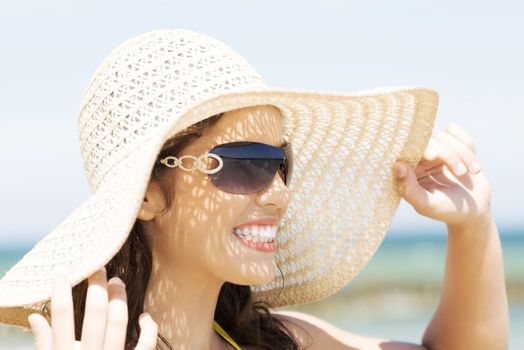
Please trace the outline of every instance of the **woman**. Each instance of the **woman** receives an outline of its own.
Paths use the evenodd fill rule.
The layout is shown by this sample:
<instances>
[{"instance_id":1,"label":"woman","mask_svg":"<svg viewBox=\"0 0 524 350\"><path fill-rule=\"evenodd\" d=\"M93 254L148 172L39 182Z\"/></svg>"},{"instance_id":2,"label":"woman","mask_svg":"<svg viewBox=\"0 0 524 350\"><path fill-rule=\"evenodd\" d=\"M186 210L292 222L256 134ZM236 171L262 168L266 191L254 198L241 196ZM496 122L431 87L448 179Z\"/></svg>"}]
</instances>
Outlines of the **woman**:
<instances>
[{"instance_id":1,"label":"woman","mask_svg":"<svg viewBox=\"0 0 524 350\"><path fill-rule=\"evenodd\" d=\"M222 43L204 35L184 30L160 30L141 35L120 45L102 63L86 91L79 118L79 134L85 170L93 195L32 249L0 281L0 322L33 329L37 349L73 349L76 343L84 349L229 349L426 349L502 349L507 347L508 317L500 244L491 212L489 183L475 161L474 142L458 124L431 136L438 98L434 90L414 87L392 88L346 94L270 89L242 57ZM445 282L441 302L419 345L365 337L342 331L310 315L269 309L326 298L348 283L369 260L384 237L402 196L420 214L446 223L449 237Z\"/></svg>"}]
</instances>

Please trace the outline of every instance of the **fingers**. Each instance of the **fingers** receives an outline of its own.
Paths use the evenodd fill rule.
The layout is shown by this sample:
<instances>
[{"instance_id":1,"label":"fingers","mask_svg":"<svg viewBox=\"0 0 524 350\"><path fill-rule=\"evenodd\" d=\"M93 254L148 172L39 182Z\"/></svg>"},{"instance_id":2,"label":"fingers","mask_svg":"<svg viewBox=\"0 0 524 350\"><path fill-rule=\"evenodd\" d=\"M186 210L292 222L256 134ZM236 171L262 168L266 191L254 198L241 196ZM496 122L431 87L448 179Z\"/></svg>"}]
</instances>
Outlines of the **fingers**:
<instances>
[{"instance_id":1,"label":"fingers","mask_svg":"<svg viewBox=\"0 0 524 350\"><path fill-rule=\"evenodd\" d=\"M443 131L436 134L435 137L441 145L449 150L449 152L454 153L459 159L455 165L455 170L458 164L462 163L465 170L460 174L463 175L467 171L473 174L477 173L480 169L474 167L472 162L476 161L476 156L474 152L465 144L454 136L449 133L445 131Z\"/></svg>"},{"instance_id":2,"label":"fingers","mask_svg":"<svg viewBox=\"0 0 524 350\"><path fill-rule=\"evenodd\" d=\"M424 189L419 183L416 176L415 171L407 164L402 162L398 162L395 166L394 170L397 177L399 194L409 203L413 206L418 213L423 214L419 209L426 207L429 200L428 194ZM401 177L399 177L400 172L399 171L402 167L404 170L404 175Z\"/></svg>"},{"instance_id":3,"label":"fingers","mask_svg":"<svg viewBox=\"0 0 524 350\"><path fill-rule=\"evenodd\" d=\"M456 124L450 124L446 130L434 134L430 139L427 147L424 152L423 158L416 169L417 177L421 178L433 172L433 168L437 167L443 163L448 167L454 176L459 177L465 175L469 171L472 175L477 173L482 170L474 152L474 144L470 137ZM453 134L447 131L453 129Z\"/></svg>"},{"instance_id":4,"label":"fingers","mask_svg":"<svg viewBox=\"0 0 524 350\"><path fill-rule=\"evenodd\" d=\"M34 313L28 316L28 320L30 324L32 331L34 335L35 350L52 350L52 335L51 328L48 323L46 319L41 314Z\"/></svg>"},{"instance_id":5,"label":"fingers","mask_svg":"<svg viewBox=\"0 0 524 350\"><path fill-rule=\"evenodd\" d=\"M143 313L139 318L139 324L141 329L139 339L136 347L134 348L137 350L152 350L156 348L157 342L158 327L149 314Z\"/></svg>"},{"instance_id":6,"label":"fingers","mask_svg":"<svg viewBox=\"0 0 524 350\"><path fill-rule=\"evenodd\" d=\"M58 274L53 276L51 307L52 346L54 350L69 350L73 348L75 343L73 305L71 284L66 276L61 274Z\"/></svg>"},{"instance_id":7,"label":"fingers","mask_svg":"<svg viewBox=\"0 0 524 350\"><path fill-rule=\"evenodd\" d=\"M126 332L128 320L128 312L126 291L125 286L121 279L117 277L113 277L108 283L109 306L107 320L106 336L103 349L107 350L118 349L124 349L125 346Z\"/></svg>"},{"instance_id":8,"label":"fingers","mask_svg":"<svg viewBox=\"0 0 524 350\"><path fill-rule=\"evenodd\" d=\"M428 146L424 152L424 157L425 159L430 161L435 160L438 156L438 154L435 149L431 148L429 144ZM430 140L431 142L431 139Z\"/></svg>"},{"instance_id":9,"label":"fingers","mask_svg":"<svg viewBox=\"0 0 524 350\"><path fill-rule=\"evenodd\" d=\"M123 349L125 345L128 317L127 297L124 283L116 277L107 282L105 267L90 275L88 279L89 286L87 290L81 342L75 342L73 304L71 286L66 276L56 275L53 279L53 290L51 306L51 315L52 324L51 328L44 317L38 314L31 314L28 319L35 336L35 350L69 350L81 347L82 350L95 349ZM141 331L136 349L143 350L152 350L156 348L158 332L158 327L149 314L142 314L139 320Z\"/></svg>"},{"instance_id":10,"label":"fingers","mask_svg":"<svg viewBox=\"0 0 524 350\"><path fill-rule=\"evenodd\" d=\"M108 300L107 287L107 281L105 268L102 268L88 277L88 287L86 297L85 313L81 335L82 348L86 350L97 350L102 349L104 343L105 331L107 319Z\"/></svg>"},{"instance_id":11,"label":"fingers","mask_svg":"<svg viewBox=\"0 0 524 350\"><path fill-rule=\"evenodd\" d=\"M436 186L440 187L438 179L433 176L429 176L421 181L417 178L414 170L408 164L399 162L395 167L395 172L401 164L406 166L406 175L402 178L398 179L397 187L400 195L404 199L413 207L416 212L424 216L438 220L442 220L444 213L442 212L443 208L448 206L441 205L448 200L441 190L435 191ZM444 185L448 184L442 183Z\"/></svg>"},{"instance_id":12,"label":"fingers","mask_svg":"<svg viewBox=\"0 0 524 350\"><path fill-rule=\"evenodd\" d=\"M440 158L446 165L454 175L458 177L466 174L467 170L466 166L461 158L448 144L444 143L436 138L434 135L430 140L431 147L435 149L438 153Z\"/></svg>"},{"instance_id":13,"label":"fingers","mask_svg":"<svg viewBox=\"0 0 524 350\"><path fill-rule=\"evenodd\" d=\"M469 173L476 174L481 170L474 151L474 142L466 132L456 124L450 124L446 130L437 133L431 137L427 147L424 151L423 158L414 170L406 162L398 162L394 169L396 173L401 165L405 165L405 176L397 178L398 189L401 196L413 206L418 213L430 217L436 218L444 213L438 212L447 207L443 205L448 195L447 188L466 187L469 177L461 177ZM477 161L478 168L474 167Z\"/></svg>"}]
</instances>

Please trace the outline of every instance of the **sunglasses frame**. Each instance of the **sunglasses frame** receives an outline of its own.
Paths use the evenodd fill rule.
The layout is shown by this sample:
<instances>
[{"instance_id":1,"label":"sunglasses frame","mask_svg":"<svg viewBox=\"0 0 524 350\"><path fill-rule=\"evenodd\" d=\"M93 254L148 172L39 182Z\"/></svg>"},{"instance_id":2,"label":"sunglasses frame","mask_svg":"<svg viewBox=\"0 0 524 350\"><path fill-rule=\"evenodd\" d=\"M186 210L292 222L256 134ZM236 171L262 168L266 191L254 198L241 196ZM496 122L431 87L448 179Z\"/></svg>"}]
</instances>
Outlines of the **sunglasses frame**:
<instances>
[{"instance_id":1,"label":"sunglasses frame","mask_svg":"<svg viewBox=\"0 0 524 350\"><path fill-rule=\"evenodd\" d=\"M169 156L161 159L160 162L161 163L168 167L173 168L178 166L181 170L194 172L192 171L198 170L206 174L212 174L218 172L223 166L223 161L221 157L213 153L205 153L197 157L190 155L184 155L178 158L173 156ZM213 169L207 169L205 162L209 156L215 159L219 162L218 166ZM194 159L193 167L189 168L182 166L183 159Z\"/></svg>"},{"instance_id":2,"label":"sunglasses frame","mask_svg":"<svg viewBox=\"0 0 524 350\"><path fill-rule=\"evenodd\" d=\"M208 152L196 157L192 155L184 155L179 157L169 156L160 159L160 163L161 163L168 167L173 168L179 167L181 170L193 172L198 170L206 174L215 174L223 168L224 162L220 156L211 152ZM279 147L259 142L243 141L235 141L213 146L212 150L218 147L235 143L244 143L244 146L248 146L254 144L260 144L277 148L283 151L286 160L287 157L287 152L283 149L292 145L287 142L283 145ZM209 157L216 159L218 161L218 165L212 169L207 169L207 166L205 162ZM182 163L184 159L194 159L193 166L190 168L184 167ZM288 158L288 164L289 164L293 161ZM291 169L291 165L288 165L288 171ZM287 172L286 174L286 185L287 183Z\"/></svg>"}]
</instances>

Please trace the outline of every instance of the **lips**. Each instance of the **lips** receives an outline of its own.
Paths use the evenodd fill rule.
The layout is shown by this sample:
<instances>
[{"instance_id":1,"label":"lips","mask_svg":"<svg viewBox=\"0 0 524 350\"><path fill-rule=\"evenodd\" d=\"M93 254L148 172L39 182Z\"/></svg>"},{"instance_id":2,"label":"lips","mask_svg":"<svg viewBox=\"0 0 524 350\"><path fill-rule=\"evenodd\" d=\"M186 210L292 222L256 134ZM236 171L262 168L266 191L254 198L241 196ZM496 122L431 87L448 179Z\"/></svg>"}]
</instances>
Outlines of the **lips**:
<instances>
[{"instance_id":1,"label":"lips","mask_svg":"<svg viewBox=\"0 0 524 350\"><path fill-rule=\"evenodd\" d=\"M248 247L255 250L263 252L274 252L276 251L277 245L276 241L274 240L270 242L256 242L249 240L247 240L237 235L234 235L239 241Z\"/></svg>"},{"instance_id":2,"label":"lips","mask_svg":"<svg viewBox=\"0 0 524 350\"><path fill-rule=\"evenodd\" d=\"M277 246L275 238L277 233L278 225L242 225L241 227L237 227L232 230L232 232L242 243L250 248L260 251L269 252L275 251Z\"/></svg>"},{"instance_id":3,"label":"lips","mask_svg":"<svg viewBox=\"0 0 524 350\"><path fill-rule=\"evenodd\" d=\"M242 228L243 226L254 225L278 225L278 218L274 217L268 217L266 218L259 218L255 220L249 221L236 226L234 227L237 228Z\"/></svg>"}]
</instances>

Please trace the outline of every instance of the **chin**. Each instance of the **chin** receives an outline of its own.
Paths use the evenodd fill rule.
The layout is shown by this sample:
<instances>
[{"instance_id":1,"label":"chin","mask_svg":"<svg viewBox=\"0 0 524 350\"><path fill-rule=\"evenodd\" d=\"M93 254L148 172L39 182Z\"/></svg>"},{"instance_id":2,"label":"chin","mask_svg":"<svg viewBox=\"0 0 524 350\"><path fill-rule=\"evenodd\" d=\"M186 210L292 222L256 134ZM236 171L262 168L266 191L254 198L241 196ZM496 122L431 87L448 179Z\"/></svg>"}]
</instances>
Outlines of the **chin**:
<instances>
[{"instance_id":1,"label":"chin","mask_svg":"<svg viewBox=\"0 0 524 350\"><path fill-rule=\"evenodd\" d=\"M242 270L240 271L240 275L233 279L232 283L243 285L260 285L264 284L269 283L276 277L276 265L273 260L273 262L265 264L255 263L249 266L243 266Z\"/></svg>"}]
</instances>

